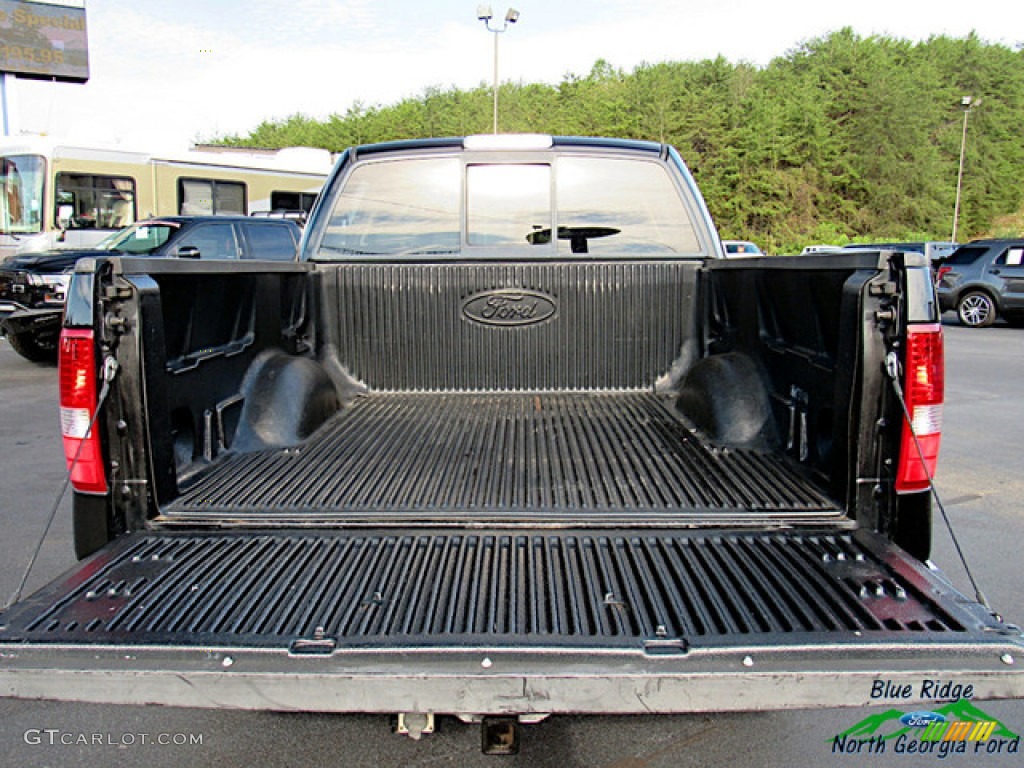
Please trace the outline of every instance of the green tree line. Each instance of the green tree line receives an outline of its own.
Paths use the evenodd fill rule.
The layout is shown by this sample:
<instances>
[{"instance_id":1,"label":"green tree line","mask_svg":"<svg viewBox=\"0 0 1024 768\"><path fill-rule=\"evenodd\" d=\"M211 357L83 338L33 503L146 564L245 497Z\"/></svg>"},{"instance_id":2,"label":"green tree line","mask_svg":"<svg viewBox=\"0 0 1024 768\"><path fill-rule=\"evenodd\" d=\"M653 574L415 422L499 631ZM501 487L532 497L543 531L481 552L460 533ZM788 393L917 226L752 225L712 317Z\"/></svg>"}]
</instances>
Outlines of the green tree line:
<instances>
[{"instance_id":1,"label":"green tree line","mask_svg":"<svg viewBox=\"0 0 1024 768\"><path fill-rule=\"evenodd\" d=\"M970 113L958 240L1019 226L1024 182L1024 52L970 37L935 37L920 43L886 37L863 37L845 29L808 41L763 67L717 59L644 64L627 73L599 60L586 76L566 75L559 84L505 83L499 91L501 131L650 139L676 145L694 173L724 238L754 239L772 252L792 252L807 243L918 239L948 240L951 232L963 120L962 95L972 95L976 106ZM321 121L302 115L262 123L248 135L220 138L227 145L268 147L307 145L338 151L355 144L407 138L466 135L491 131L492 103L489 85L469 90L434 88L392 105L355 104Z\"/></svg>"}]
</instances>

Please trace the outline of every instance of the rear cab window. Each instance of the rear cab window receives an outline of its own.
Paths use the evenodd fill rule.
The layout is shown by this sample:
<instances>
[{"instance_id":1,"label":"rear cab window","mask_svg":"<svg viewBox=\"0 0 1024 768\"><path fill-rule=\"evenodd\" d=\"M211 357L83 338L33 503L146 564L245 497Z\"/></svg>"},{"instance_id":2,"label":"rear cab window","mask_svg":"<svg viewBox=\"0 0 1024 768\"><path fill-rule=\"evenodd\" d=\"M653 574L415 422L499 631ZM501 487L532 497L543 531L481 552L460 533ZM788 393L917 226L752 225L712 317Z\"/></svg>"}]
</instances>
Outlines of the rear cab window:
<instances>
[{"instance_id":1,"label":"rear cab window","mask_svg":"<svg viewBox=\"0 0 1024 768\"><path fill-rule=\"evenodd\" d=\"M558 234L561 253L654 254L696 254L700 249L696 233L673 181L660 163L624 159L563 157L558 159Z\"/></svg>"},{"instance_id":2,"label":"rear cab window","mask_svg":"<svg viewBox=\"0 0 1024 768\"><path fill-rule=\"evenodd\" d=\"M460 248L460 203L459 198L461 165L457 158L438 158L369 162L355 167L346 181L332 211L320 249L326 259L356 255L376 256L409 254L458 253Z\"/></svg>"},{"instance_id":3,"label":"rear cab window","mask_svg":"<svg viewBox=\"0 0 1024 768\"><path fill-rule=\"evenodd\" d=\"M546 164L475 164L467 165L465 179L467 222L467 244L484 246L537 244L537 233L547 232L549 242L551 230L551 167Z\"/></svg>"},{"instance_id":4,"label":"rear cab window","mask_svg":"<svg viewBox=\"0 0 1024 768\"><path fill-rule=\"evenodd\" d=\"M418 256L445 257L506 258L518 251L516 258L626 258L705 257L683 190L665 163L654 156L635 155L607 156L595 153L467 152L461 154L423 157L369 158L354 164L332 204L332 210L313 259L325 261L364 257L414 258Z\"/></svg>"}]
</instances>

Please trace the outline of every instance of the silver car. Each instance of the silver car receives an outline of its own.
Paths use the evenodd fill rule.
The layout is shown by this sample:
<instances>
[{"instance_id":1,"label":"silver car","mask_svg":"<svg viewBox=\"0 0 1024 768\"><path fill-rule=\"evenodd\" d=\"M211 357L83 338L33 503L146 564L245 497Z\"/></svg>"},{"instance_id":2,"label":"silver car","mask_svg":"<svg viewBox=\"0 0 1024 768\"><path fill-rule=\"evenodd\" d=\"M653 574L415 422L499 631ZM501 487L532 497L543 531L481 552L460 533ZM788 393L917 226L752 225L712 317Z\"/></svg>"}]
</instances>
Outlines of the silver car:
<instances>
[{"instance_id":1,"label":"silver car","mask_svg":"<svg viewBox=\"0 0 1024 768\"><path fill-rule=\"evenodd\" d=\"M976 240L962 246L940 264L937 273L937 291L942 311L956 311L962 325L979 328L991 325L1000 316L1013 325L1024 325L1024 239L1004 240Z\"/></svg>"}]
</instances>

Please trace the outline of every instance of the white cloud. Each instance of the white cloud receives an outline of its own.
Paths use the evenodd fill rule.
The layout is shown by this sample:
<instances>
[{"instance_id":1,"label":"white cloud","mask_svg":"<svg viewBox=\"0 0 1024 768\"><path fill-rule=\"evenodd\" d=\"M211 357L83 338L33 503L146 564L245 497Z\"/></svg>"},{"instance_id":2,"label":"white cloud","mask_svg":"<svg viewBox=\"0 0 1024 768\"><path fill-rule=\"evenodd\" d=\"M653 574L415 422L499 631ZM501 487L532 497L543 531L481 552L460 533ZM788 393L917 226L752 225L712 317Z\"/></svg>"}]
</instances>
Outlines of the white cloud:
<instances>
[{"instance_id":1,"label":"white cloud","mask_svg":"<svg viewBox=\"0 0 1024 768\"><path fill-rule=\"evenodd\" d=\"M201 0L191 0L190 13L176 5L114 0L89 8L92 79L86 86L18 81L22 128L31 131L146 144L187 141L227 133L246 132L265 119L281 118L299 112L318 117L345 110L356 100L370 104L394 102L432 85L470 87L491 80L493 39L474 18L472 4L446 15L408 0L386 4L364 0L278 0L204 7ZM1005 30L1005 7L993 0L978 0L970 6L938 1L924 15L918 5L866 0L855 6L799 0L777 3L749 0L684 5L670 0L648 0L642 6L628 0L570 1L556 5L514 3L522 13L521 21L501 36L501 79L556 83L568 72L586 74L598 57L627 70L643 62L717 57L763 64L804 40L850 24L861 34L890 34L917 39L940 33L962 36L974 28L986 39L1001 41Z\"/></svg>"}]
</instances>

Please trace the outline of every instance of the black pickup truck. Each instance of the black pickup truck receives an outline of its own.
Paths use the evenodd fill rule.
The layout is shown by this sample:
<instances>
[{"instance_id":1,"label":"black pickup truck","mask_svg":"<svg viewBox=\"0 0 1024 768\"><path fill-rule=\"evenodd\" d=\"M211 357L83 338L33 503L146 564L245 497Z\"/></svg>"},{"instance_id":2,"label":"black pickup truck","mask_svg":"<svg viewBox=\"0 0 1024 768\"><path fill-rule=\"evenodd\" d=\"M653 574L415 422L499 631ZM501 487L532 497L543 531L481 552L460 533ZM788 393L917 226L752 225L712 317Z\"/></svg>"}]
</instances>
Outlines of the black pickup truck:
<instances>
[{"instance_id":1,"label":"black pickup truck","mask_svg":"<svg viewBox=\"0 0 1024 768\"><path fill-rule=\"evenodd\" d=\"M93 249L63 249L15 254L0 262L0 332L20 355L34 362L56 362L58 354L58 344L66 293L75 263L84 258L123 255L176 258L295 260L300 231L296 222L279 218L253 218L238 216L169 216L140 221L113 234Z\"/></svg>"},{"instance_id":2,"label":"black pickup truck","mask_svg":"<svg viewBox=\"0 0 1024 768\"><path fill-rule=\"evenodd\" d=\"M503 135L362 146L344 153L311 216L296 263L187 261L118 257L80 261L71 284L60 351L61 417L72 476L78 568L0 615L0 696L288 710L401 713L418 729L432 713L536 719L552 713L659 713L877 704L880 680L906 702L927 700L938 679L982 699L1024 696L1021 632L955 589L930 565L930 476L939 449L943 388L942 335L929 267L921 255L886 251L727 260L700 194L676 150L658 143Z\"/></svg>"}]
</instances>

